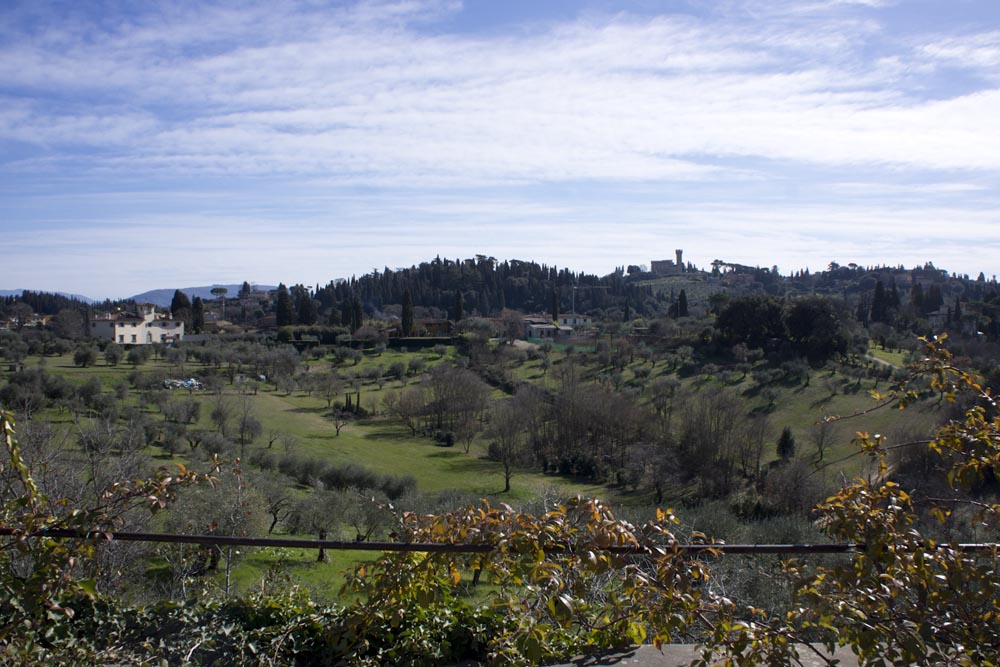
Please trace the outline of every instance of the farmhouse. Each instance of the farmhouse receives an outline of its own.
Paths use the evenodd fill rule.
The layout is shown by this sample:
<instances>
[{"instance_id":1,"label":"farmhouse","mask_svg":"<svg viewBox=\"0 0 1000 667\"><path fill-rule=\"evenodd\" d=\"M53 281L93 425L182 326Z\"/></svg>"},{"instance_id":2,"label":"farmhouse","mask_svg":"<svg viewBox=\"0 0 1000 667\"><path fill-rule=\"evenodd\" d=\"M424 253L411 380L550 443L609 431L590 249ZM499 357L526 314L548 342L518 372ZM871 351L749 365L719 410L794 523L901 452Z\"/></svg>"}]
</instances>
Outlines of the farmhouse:
<instances>
[{"instance_id":1,"label":"farmhouse","mask_svg":"<svg viewBox=\"0 0 1000 667\"><path fill-rule=\"evenodd\" d=\"M90 324L91 337L108 340L127 345L146 345L156 343L171 343L181 340L184 335L184 321L174 320L170 317L158 317L153 306L148 304L140 307L139 313L123 312L95 317Z\"/></svg>"},{"instance_id":2,"label":"farmhouse","mask_svg":"<svg viewBox=\"0 0 1000 667\"><path fill-rule=\"evenodd\" d=\"M558 319L558 324L562 326L581 326L590 325L594 322L592 316L573 313L569 313L565 314L559 314Z\"/></svg>"},{"instance_id":3,"label":"farmhouse","mask_svg":"<svg viewBox=\"0 0 1000 667\"><path fill-rule=\"evenodd\" d=\"M550 338L565 338L571 336L574 330L571 326L557 325L549 318L541 316L525 316L523 320L526 338L537 338L541 339Z\"/></svg>"}]
</instances>

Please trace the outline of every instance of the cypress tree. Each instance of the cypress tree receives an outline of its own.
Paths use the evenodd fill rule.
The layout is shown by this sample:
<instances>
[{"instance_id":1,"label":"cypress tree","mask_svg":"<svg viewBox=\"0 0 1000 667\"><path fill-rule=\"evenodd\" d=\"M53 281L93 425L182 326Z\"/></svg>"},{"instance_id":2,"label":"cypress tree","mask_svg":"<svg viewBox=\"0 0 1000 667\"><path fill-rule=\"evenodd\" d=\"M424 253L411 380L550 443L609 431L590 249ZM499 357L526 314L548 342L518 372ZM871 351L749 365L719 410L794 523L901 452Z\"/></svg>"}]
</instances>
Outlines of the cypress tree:
<instances>
[{"instance_id":1,"label":"cypress tree","mask_svg":"<svg viewBox=\"0 0 1000 667\"><path fill-rule=\"evenodd\" d=\"M554 285L551 291L551 309L552 319L554 323L557 323L559 318L559 310L558 293Z\"/></svg>"},{"instance_id":2,"label":"cypress tree","mask_svg":"<svg viewBox=\"0 0 1000 667\"><path fill-rule=\"evenodd\" d=\"M170 307L171 313L176 319L186 315L182 315L181 311L187 311L189 315L192 306L191 302L187 295L180 290L175 290Z\"/></svg>"},{"instance_id":3,"label":"cypress tree","mask_svg":"<svg viewBox=\"0 0 1000 667\"><path fill-rule=\"evenodd\" d=\"M889 308L897 308L901 305L901 301L894 277L891 283L891 287L889 293Z\"/></svg>"},{"instance_id":4,"label":"cypress tree","mask_svg":"<svg viewBox=\"0 0 1000 667\"><path fill-rule=\"evenodd\" d=\"M403 294L401 324L403 336L407 337L412 334L414 319L414 313L412 296L411 291L407 288Z\"/></svg>"},{"instance_id":5,"label":"cypress tree","mask_svg":"<svg viewBox=\"0 0 1000 667\"><path fill-rule=\"evenodd\" d=\"M311 325L315 324L318 318L318 309L315 301L307 294L303 294L299 300L298 317L298 322L303 325Z\"/></svg>"},{"instance_id":6,"label":"cypress tree","mask_svg":"<svg viewBox=\"0 0 1000 667\"><path fill-rule=\"evenodd\" d=\"M199 333L204 329L205 317L204 304L202 299L196 296L192 303L192 329L194 333Z\"/></svg>"},{"instance_id":7,"label":"cypress tree","mask_svg":"<svg viewBox=\"0 0 1000 667\"><path fill-rule=\"evenodd\" d=\"M455 292L454 313L454 321L457 322L464 318L464 298L461 290L460 289Z\"/></svg>"},{"instance_id":8,"label":"cypress tree","mask_svg":"<svg viewBox=\"0 0 1000 667\"><path fill-rule=\"evenodd\" d=\"M363 317L364 315L362 305L359 298L355 297L352 304L352 309L351 332L353 333L363 325Z\"/></svg>"},{"instance_id":9,"label":"cypress tree","mask_svg":"<svg viewBox=\"0 0 1000 667\"><path fill-rule=\"evenodd\" d=\"M925 298L923 289L921 283L915 283L912 288L910 301L914 311L918 315L924 313L925 303Z\"/></svg>"},{"instance_id":10,"label":"cypress tree","mask_svg":"<svg viewBox=\"0 0 1000 667\"><path fill-rule=\"evenodd\" d=\"M283 283L280 283L277 289L276 303L275 306L276 324L278 327L291 325L295 323L295 314L293 304L287 288Z\"/></svg>"},{"instance_id":11,"label":"cypress tree","mask_svg":"<svg viewBox=\"0 0 1000 667\"><path fill-rule=\"evenodd\" d=\"M888 307L887 298L884 286L879 279L876 284L872 300L871 311L871 321L878 322L884 321Z\"/></svg>"},{"instance_id":12,"label":"cypress tree","mask_svg":"<svg viewBox=\"0 0 1000 667\"><path fill-rule=\"evenodd\" d=\"M192 306L191 302L186 294L180 290L175 290L170 309L173 318L184 322L186 327L191 326L192 322Z\"/></svg>"},{"instance_id":13,"label":"cypress tree","mask_svg":"<svg viewBox=\"0 0 1000 667\"><path fill-rule=\"evenodd\" d=\"M944 304L944 298L940 286L936 284L932 284L925 298L924 306L927 313L933 312L939 310Z\"/></svg>"},{"instance_id":14,"label":"cypress tree","mask_svg":"<svg viewBox=\"0 0 1000 667\"><path fill-rule=\"evenodd\" d=\"M340 323L346 327L350 327L353 319L353 308L351 299L345 298L341 304L341 308Z\"/></svg>"}]
</instances>

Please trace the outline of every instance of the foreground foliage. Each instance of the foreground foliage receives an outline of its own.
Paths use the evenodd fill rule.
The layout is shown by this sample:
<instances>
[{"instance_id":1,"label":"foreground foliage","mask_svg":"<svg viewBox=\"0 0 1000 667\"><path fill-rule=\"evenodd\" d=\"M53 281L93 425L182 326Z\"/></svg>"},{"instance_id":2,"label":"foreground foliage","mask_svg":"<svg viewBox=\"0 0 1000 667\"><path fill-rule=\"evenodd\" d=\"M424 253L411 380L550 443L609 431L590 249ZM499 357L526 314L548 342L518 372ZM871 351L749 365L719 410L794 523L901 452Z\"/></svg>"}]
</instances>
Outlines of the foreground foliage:
<instances>
[{"instance_id":1,"label":"foreground foliage","mask_svg":"<svg viewBox=\"0 0 1000 667\"><path fill-rule=\"evenodd\" d=\"M916 664L955 665L1000 665L1000 605L996 547L969 552L950 541L933 539L958 521L974 526L991 541L997 540L1000 505L986 499L995 494L1000 451L1000 419L989 390L983 390L974 377L951 364L951 355L934 341L927 341L923 360L915 365L909 382L884 400L901 408L918 396L914 387L922 380L944 400L952 401L971 392L975 403L958 419L943 427L929 443L902 443L893 446L928 446L952 488L949 497L927 497L908 492L890 479L889 448L881 436L859 433L856 443L873 460L873 475L849 483L816 509L828 534L838 541L865 545L850 561L831 567L811 567L791 561L786 566L788 575L800 579L795 608L783 618L758 620L739 624L728 637L716 636L718 650L729 657L726 664L758 664L752 660L787 661L795 658L794 641L820 641L828 647L850 645L863 665Z\"/></svg>"},{"instance_id":2,"label":"foreground foliage","mask_svg":"<svg viewBox=\"0 0 1000 667\"><path fill-rule=\"evenodd\" d=\"M75 577L84 561L91 558L106 532L114 530L125 515L136 510L156 512L165 507L178 487L199 482L214 482L210 476L197 474L180 466L173 475L163 471L153 479L114 482L101 490L94 505L74 508L64 499L51 499L40 492L14 438L13 421L4 413L0 413L0 437L5 455L0 462L0 525L6 533L0 542L0 647L7 662L22 661L31 665L65 653L71 656L84 649L74 635L71 623L75 612L71 601L96 597L96 581ZM45 536L44 531L53 529L78 530L88 539L62 540Z\"/></svg>"}]
</instances>

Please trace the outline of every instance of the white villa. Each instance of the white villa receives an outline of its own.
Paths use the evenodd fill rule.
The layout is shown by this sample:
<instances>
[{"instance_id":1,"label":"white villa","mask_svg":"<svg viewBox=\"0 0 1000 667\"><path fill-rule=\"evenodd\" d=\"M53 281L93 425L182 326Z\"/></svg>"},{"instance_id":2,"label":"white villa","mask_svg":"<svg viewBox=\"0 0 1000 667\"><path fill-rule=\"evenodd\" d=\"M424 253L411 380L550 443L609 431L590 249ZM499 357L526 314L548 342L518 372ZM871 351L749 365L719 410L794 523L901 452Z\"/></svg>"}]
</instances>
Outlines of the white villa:
<instances>
[{"instance_id":1,"label":"white villa","mask_svg":"<svg viewBox=\"0 0 1000 667\"><path fill-rule=\"evenodd\" d=\"M129 313L125 312L95 317L90 324L91 337L104 339L127 345L146 345L156 343L172 343L184 338L184 321L174 320L169 316L164 318L158 317L152 305L143 305L140 313Z\"/></svg>"}]
</instances>

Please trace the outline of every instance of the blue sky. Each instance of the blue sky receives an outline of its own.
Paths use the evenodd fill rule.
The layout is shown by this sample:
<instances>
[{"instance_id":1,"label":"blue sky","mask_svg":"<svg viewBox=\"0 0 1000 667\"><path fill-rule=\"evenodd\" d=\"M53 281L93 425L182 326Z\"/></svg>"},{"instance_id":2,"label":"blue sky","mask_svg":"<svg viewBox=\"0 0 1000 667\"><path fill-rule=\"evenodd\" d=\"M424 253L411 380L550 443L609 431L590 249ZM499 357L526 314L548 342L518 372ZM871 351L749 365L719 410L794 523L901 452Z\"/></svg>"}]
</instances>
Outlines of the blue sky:
<instances>
[{"instance_id":1,"label":"blue sky","mask_svg":"<svg viewBox=\"0 0 1000 667\"><path fill-rule=\"evenodd\" d=\"M1000 274L1000 4L994 0L636 0L621 2L550 0L405 0L377 2L8 2L0 14L0 222L4 251L0 287L71 291L97 298L125 296L154 288L248 281L310 284L443 256L522 258L604 274L621 265L672 257L675 247L701 267L715 260L817 270L831 262L916 265L929 260L954 272Z\"/></svg>"}]
</instances>

